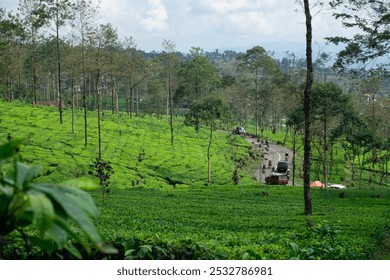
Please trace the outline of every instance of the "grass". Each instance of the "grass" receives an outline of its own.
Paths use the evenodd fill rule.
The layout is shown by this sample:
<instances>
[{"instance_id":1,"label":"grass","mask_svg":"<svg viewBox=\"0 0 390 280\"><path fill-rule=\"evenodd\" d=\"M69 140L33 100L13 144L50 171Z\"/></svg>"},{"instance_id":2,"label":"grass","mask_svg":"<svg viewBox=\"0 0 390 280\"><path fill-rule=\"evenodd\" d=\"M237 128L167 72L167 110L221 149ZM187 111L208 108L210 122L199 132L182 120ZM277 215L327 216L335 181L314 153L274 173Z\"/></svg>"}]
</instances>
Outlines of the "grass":
<instances>
[{"instance_id":1,"label":"grass","mask_svg":"<svg viewBox=\"0 0 390 280\"><path fill-rule=\"evenodd\" d=\"M341 198L338 190L313 189L314 215L309 217L303 216L303 206L302 189L298 187L289 187L246 185L242 188L230 185L215 187L198 187L156 190L139 188L115 190L109 198L108 204L103 205L98 192L94 194L102 213L97 226L112 240L121 237L138 236L146 245L159 240L171 247L189 240L194 244L203 244L216 256L216 251L224 254L225 258L242 258L243 254L250 252L247 257L260 258L290 258L292 253L286 250L292 242L303 248L308 248L321 241L323 237L316 235L309 241L298 235L307 230L309 225L330 225L340 231L336 242L347 242L347 247L359 252L358 258L373 257L378 235L384 233L390 217L390 190L377 190L359 189L348 191ZM274 253L267 253L269 249Z\"/></svg>"},{"instance_id":2,"label":"grass","mask_svg":"<svg viewBox=\"0 0 390 280\"><path fill-rule=\"evenodd\" d=\"M302 189L297 187L285 187L248 185L243 189L232 185L228 186L212 188L206 187L180 188L167 190L158 190L137 188L133 189L115 190L106 208L102 207L102 216L101 223L106 225L113 218L111 214L116 213L119 220L123 218L128 218L132 221L124 226L124 233L142 228L143 220L153 220L158 217L152 229L148 228L145 232L164 232L170 222L175 221L172 225L180 223L184 226L175 228L175 235L191 235L195 231L205 233L228 230L238 233L256 233L266 230L276 231L295 230L305 230L308 219L317 225L326 220L332 224L338 224L345 229L347 235L355 236L357 231L367 235L359 235L364 239L371 238L370 234L364 230L368 226L375 228L387 222L390 214L390 190L354 190L346 193L345 198L339 198L339 190L331 190L313 189L314 215L310 217L302 216L303 208ZM95 200L102 206L98 193ZM263 196L261 192L267 192L269 196ZM355 208L350 206L355 204ZM367 217L372 217L368 221ZM172 232L172 228L167 231Z\"/></svg>"},{"instance_id":3,"label":"grass","mask_svg":"<svg viewBox=\"0 0 390 280\"><path fill-rule=\"evenodd\" d=\"M120 249L120 255L111 258L144 259L150 258L219 259L340 259L389 258L388 238L390 211L390 190L387 186L351 187L344 191L312 189L314 214L309 217L303 215L303 191L301 187L262 186L253 181L252 175L240 169L240 185L234 185L232 179L234 167L233 155L249 163L251 150L249 144L238 136L234 140L235 146L230 146L226 133L216 131L212 149L212 184L207 183L207 163L206 156L208 133L203 129L198 135L193 128L182 125L178 119L175 123L175 145L170 145L169 127L166 121L148 116L130 119L125 115L112 115L106 112L102 123L103 131L103 158L110 161L115 171L111 180L111 191L104 202L100 190L90 191L96 202L101 214L96 223L103 235ZM96 114L89 111L89 144L85 148L84 141L82 112L78 111L76 117L76 133L72 136L69 111L64 112L64 125L59 125L57 109L48 107L33 107L17 103L0 103L0 139L6 140L8 133L14 138L26 139L22 148L22 155L29 164L43 166L38 181L51 181L58 182L76 177L89 178L89 166L97 157ZM96 258L106 257L97 254Z\"/></svg>"},{"instance_id":4,"label":"grass","mask_svg":"<svg viewBox=\"0 0 390 280\"><path fill-rule=\"evenodd\" d=\"M107 112L102 122L102 139L103 159L111 162L115 172L112 177L111 186L115 188L125 188L133 186L140 186L156 188L163 187L170 187L174 181L176 186L203 185L207 180L207 160L206 156L208 136L206 129L197 134L193 128L184 126L179 122L175 122L175 141L173 146L170 145L169 125L166 121L147 116L142 118L134 118L130 120L127 115L113 115ZM2 114L0 120L0 139L6 142L7 133L16 139L24 139L22 153L28 163L41 165L43 169L38 180L59 182L74 177L81 177L88 176L89 166L98 155L97 144L97 128L96 113L89 111L88 146L84 147L84 137L82 112L78 111L76 117L76 135L71 134L70 112L65 110L64 119L64 124L59 124L56 108L46 107L38 107L34 108L17 103L0 103ZM216 133L212 150L212 179L214 184L225 184L231 181L234 168L230 146L227 142L225 133ZM238 159L246 156L250 145L237 136L236 146ZM251 178L242 172L242 180L249 182Z\"/></svg>"}]
</instances>

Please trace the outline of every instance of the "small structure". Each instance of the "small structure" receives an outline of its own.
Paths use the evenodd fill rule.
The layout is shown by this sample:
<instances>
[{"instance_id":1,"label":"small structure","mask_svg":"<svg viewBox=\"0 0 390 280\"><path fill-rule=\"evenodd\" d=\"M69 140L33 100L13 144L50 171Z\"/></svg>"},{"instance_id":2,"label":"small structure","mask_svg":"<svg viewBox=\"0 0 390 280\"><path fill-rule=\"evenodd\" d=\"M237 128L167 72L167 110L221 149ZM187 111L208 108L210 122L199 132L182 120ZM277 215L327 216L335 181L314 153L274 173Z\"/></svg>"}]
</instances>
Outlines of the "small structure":
<instances>
[{"instance_id":1,"label":"small structure","mask_svg":"<svg viewBox=\"0 0 390 280\"><path fill-rule=\"evenodd\" d=\"M323 188L324 186L325 185L321 182L317 180L317 181L312 182L310 185L312 187L318 187Z\"/></svg>"}]
</instances>

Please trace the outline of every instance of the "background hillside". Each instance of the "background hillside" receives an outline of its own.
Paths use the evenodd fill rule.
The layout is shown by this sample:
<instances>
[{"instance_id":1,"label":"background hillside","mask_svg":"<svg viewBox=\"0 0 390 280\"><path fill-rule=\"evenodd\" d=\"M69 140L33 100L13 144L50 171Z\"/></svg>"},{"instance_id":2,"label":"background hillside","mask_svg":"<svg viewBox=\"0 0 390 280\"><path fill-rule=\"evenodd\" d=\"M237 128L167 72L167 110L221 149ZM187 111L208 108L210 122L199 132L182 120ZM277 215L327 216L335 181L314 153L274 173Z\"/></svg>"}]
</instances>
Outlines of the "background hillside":
<instances>
[{"instance_id":1,"label":"background hillside","mask_svg":"<svg viewBox=\"0 0 390 280\"><path fill-rule=\"evenodd\" d=\"M206 156L208 141L208 130L196 133L194 128L185 126L181 121L175 122L175 142L173 146L170 144L169 125L165 119L148 116L130 119L126 114L113 115L107 112L102 121L102 141L103 159L111 162L114 172L111 181L111 186L121 188L140 186L155 188L164 187L192 186L203 185L207 180L207 160ZM5 143L8 133L15 139L23 139L22 153L25 161L30 164L43 166L38 181L60 182L70 178L89 177L90 165L98 157L97 122L95 112L89 113L89 146L84 146L83 126L81 112L76 117L76 134L72 135L69 121L59 126L57 119L56 108L45 106L34 106L20 104L19 102L7 103L0 102L1 113L0 124L1 129L0 138ZM233 155L238 159L249 157L250 145L240 137L235 137L223 132L216 132L212 152L212 171L213 183L219 185L231 183L234 168ZM250 182L253 178L241 172L244 182ZM234 145L228 144L228 137L234 137ZM70 119L70 111L66 111L63 119Z\"/></svg>"}]
</instances>

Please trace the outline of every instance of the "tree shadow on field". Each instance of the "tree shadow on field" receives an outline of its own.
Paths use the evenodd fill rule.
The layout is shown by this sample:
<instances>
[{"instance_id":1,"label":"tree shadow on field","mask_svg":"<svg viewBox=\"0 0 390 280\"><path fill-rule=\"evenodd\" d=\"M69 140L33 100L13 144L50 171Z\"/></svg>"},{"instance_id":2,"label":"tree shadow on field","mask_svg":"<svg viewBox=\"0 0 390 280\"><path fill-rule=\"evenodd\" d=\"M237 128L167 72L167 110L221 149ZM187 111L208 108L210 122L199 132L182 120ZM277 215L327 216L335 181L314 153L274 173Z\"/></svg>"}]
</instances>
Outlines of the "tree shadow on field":
<instances>
[{"instance_id":1,"label":"tree shadow on field","mask_svg":"<svg viewBox=\"0 0 390 280\"><path fill-rule=\"evenodd\" d=\"M168 184L174 187L179 184L184 184L184 182L180 180L174 179L175 176L170 169L164 167L151 165L146 165L147 168L152 170L156 177L158 177L166 181L167 183Z\"/></svg>"}]
</instances>

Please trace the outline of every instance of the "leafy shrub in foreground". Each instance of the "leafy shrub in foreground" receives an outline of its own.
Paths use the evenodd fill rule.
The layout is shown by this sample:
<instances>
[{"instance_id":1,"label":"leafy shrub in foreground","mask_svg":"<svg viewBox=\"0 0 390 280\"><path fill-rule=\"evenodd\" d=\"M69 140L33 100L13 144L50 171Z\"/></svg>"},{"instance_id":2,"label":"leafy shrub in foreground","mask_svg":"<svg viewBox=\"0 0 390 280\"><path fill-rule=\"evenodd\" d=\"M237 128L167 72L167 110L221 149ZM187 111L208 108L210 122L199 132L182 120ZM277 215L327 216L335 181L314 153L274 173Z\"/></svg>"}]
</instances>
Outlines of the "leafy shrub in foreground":
<instances>
[{"instance_id":1,"label":"leafy shrub in foreground","mask_svg":"<svg viewBox=\"0 0 390 280\"><path fill-rule=\"evenodd\" d=\"M365 257L361 246L348 240L341 239L339 235L340 231L337 227L326 224L313 227L309 227L304 232L292 235L292 242L289 243L289 251L291 259L323 259L327 260L350 259L364 259Z\"/></svg>"},{"instance_id":2,"label":"leafy shrub in foreground","mask_svg":"<svg viewBox=\"0 0 390 280\"><path fill-rule=\"evenodd\" d=\"M106 252L115 252L115 250L104 246L102 239L91 219L99 214L91 196L77 187L61 184L39 184L33 182L39 171L39 167L30 167L20 162L16 156L19 150L19 142L10 142L0 146L0 254L0 258L9 258L13 256L27 258L33 252L34 246L40 248L39 253L43 254L65 249L76 258L81 258L80 247L89 254L92 246ZM14 239L18 237L13 232L19 232L24 241L25 249L19 246L14 253L12 247L9 249L8 238ZM11 158L12 167L3 168L4 163ZM71 240L75 240L76 247ZM72 225L77 225L76 229Z\"/></svg>"},{"instance_id":3,"label":"leafy shrub in foreground","mask_svg":"<svg viewBox=\"0 0 390 280\"><path fill-rule=\"evenodd\" d=\"M311 260L364 259L365 257L361 247L348 240L343 240L339 238L339 230L335 227L325 224L307 228L304 232L289 232L284 234L266 233L265 232L255 236L250 236L246 239L241 236L229 235L218 237L212 240L197 241L187 238L181 240L177 239L164 239L156 235L147 237L121 237L111 241L119 250L119 254L115 255L110 255L108 258L134 260L204 260L223 259L246 260L275 259L279 260L292 259ZM95 257L101 258L105 256L100 255Z\"/></svg>"}]
</instances>

